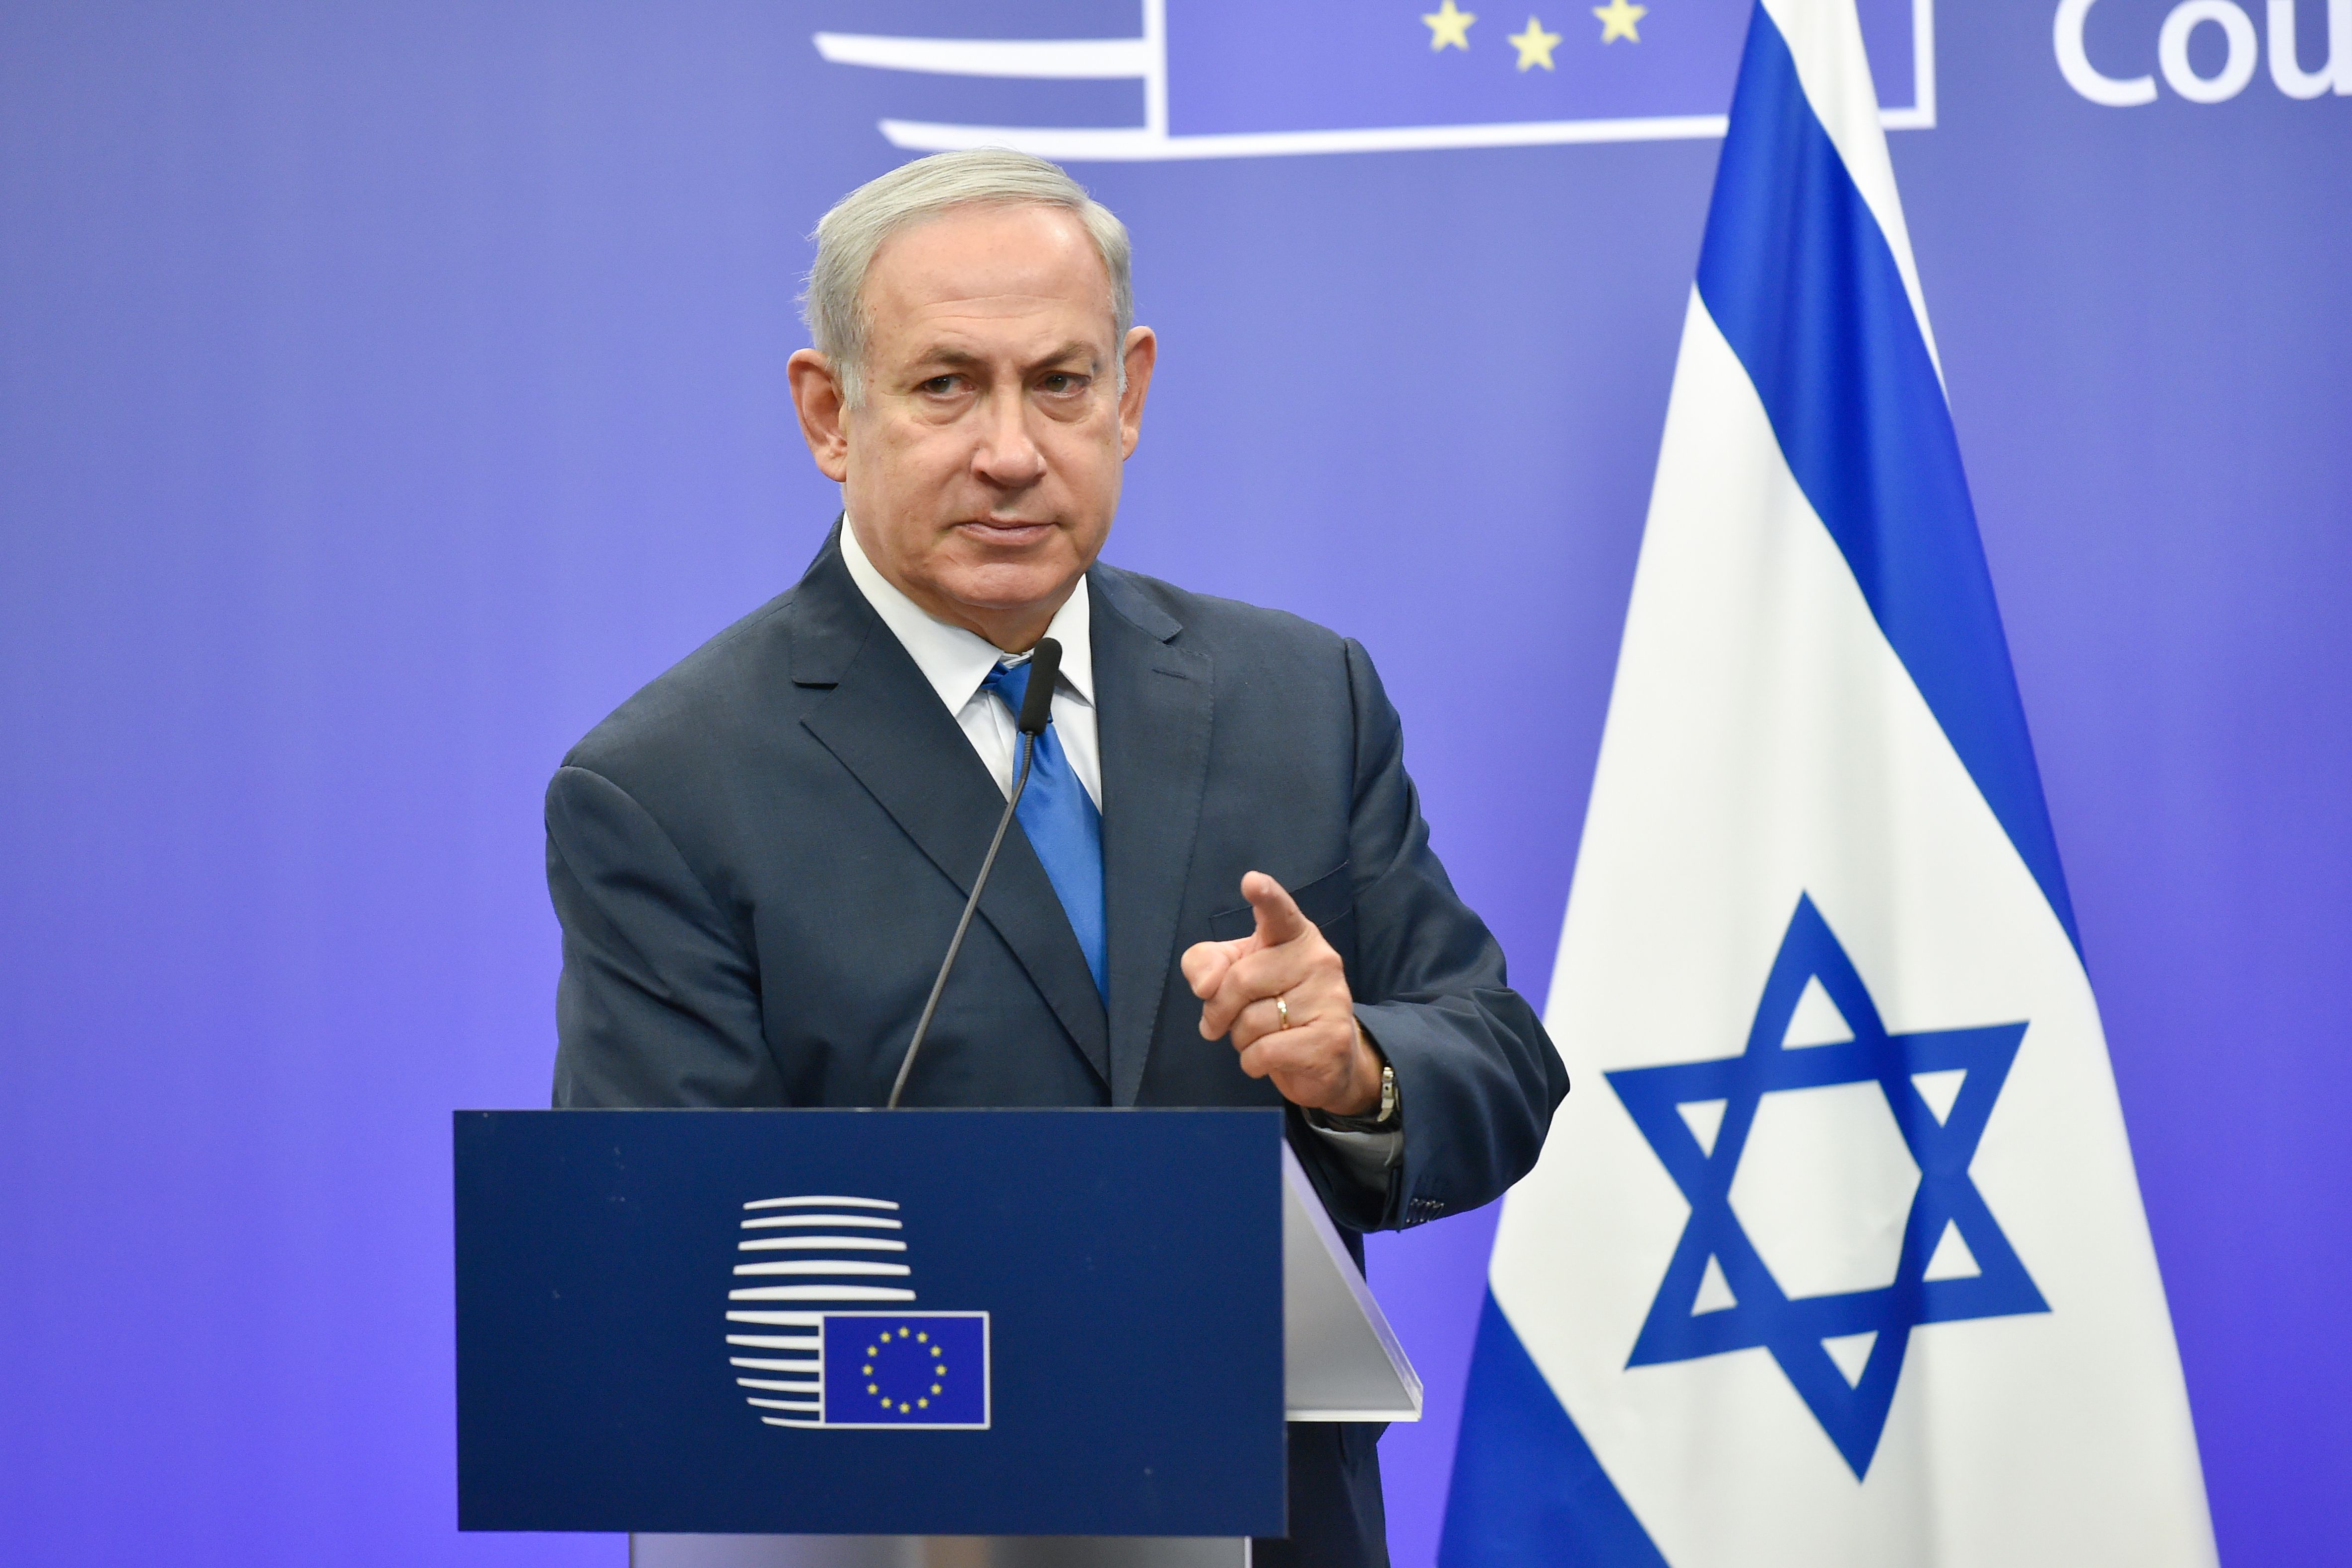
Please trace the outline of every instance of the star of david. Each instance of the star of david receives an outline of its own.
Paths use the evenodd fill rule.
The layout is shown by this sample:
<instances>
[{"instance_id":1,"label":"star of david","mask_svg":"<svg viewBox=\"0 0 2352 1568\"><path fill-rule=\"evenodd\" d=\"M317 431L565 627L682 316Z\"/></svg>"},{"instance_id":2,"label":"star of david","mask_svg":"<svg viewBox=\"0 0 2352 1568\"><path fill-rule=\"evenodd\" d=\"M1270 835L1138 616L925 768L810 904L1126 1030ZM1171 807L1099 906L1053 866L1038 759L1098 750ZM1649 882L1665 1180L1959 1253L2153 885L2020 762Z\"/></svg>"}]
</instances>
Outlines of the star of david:
<instances>
[{"instance_id":1,"label":"star of david","mask_svg":"<svg viewBox=\"0 0 2352 1568\"><path fill-rule=\"evenodd\" d=\"M1743 1054L1735 1057L1609 1072L1605 1077L1689 1203L1692 1212L1627 1363L1629 1368L1766 1348L1859 1480L1867 1474L1891 1407L1912 1329L1923 1324L2045 1311L2049 1309L1971 1179L1968 1170L2027 1027L2025 1023L1890 1035L1853 963L1808 895L1801 899L1765 984ZM1876 1082L1919 1172L1893 1282L1882 1288L1792 1298L1782 1289L1733 1209L1730 1192L1763 1096L1771 1092ZM1853 1036L1843 1043L1790 1047L1786 1040L1801 995L1817 980ZM1977 1267L1973 1276L1928 1278L1930 1263L1948 1228L1956 1231ZM1914 1074L1964 1072L1948 1110L1939 1118ZM1723 1111L1711 1145L1704 1143L1679 1107L1718 1102ZM1849 1379L1829 1345L1869 1345L1858 1375ZM1732 1300L1700 1310L1712 1259Z\"/></svg>"}]
</instances>

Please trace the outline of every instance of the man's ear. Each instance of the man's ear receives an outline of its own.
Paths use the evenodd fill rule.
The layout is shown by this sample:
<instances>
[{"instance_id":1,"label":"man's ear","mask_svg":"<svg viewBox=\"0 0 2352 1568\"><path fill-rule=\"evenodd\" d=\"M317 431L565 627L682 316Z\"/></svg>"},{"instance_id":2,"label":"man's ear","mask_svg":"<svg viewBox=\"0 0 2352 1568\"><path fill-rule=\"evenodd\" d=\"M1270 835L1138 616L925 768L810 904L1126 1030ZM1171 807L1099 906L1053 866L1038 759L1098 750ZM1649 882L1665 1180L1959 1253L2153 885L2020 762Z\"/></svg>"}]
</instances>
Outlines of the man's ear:
<instances>
[{"instance_id":1,"label":"man's ear","mask_svg":"<svg viewBox=\"0 0 2352 1568\"><path fill-rule=\"evenodd\" d=\"M1139 444L1142 415L1156 359L1156 334L1148 327L1139 326L1129 329L1122 351L1127 382L1120 397L1120 418L1123 458L1131 456Z\"/></svg>"},{"instance_id":2,"label":"man's ear","mask_svg":"<svg viewBox=\"0 0 2352 1568\"><path fill-rule=\"evenodd\" d=\"M818 468L835 483L846 480L848 441L845 425L845 412L841 384L827 356L814 349L801 349L791 355L787 364L788 380L801 430Z\"/></svg>"}]
</instances>

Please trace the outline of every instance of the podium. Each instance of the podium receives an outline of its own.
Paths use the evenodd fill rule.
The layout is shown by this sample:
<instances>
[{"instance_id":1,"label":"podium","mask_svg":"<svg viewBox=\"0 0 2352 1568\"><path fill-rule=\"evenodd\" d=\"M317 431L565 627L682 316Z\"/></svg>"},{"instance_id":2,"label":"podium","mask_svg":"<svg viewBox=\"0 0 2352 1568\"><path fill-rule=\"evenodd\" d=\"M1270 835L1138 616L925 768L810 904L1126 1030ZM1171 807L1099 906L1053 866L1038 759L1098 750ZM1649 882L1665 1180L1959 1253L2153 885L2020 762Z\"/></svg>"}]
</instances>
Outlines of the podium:
<instances>
[{"instance_id":1,"label":"podium","mask_svg":"<svg viewBox=\"0 0 2352 1568\"><path fill-rule=\"evenodd\" d=\"M1062 1110L463 1111L455 1116L459 1518L462 1530L629 1531L637 1568L1221 1568L1247 1562L1247 1538L1285 1533L1285 1422L1417 1420L1421 1385L1285 1137L1277 1110Z\"/></svg>"}]
</instances>

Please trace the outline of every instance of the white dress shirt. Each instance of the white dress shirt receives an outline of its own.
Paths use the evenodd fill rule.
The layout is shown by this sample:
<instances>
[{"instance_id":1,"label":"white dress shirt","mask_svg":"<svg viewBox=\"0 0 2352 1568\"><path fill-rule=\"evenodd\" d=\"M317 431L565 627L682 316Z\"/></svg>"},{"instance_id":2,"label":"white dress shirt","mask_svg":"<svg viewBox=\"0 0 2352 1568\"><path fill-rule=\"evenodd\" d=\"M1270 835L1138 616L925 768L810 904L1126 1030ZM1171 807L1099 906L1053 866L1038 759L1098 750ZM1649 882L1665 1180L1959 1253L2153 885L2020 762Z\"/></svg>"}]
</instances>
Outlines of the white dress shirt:
<instances>
[{"instance_id":1,"label":"white dress shirt","mask_svg":"<svg viewBox=\"0 0 2352 1568\"><path fill-rule=\"evenodd\" d=\"M911 657L1009 798L1017 763L1017 729L1009 705L982 686L994 667L1024 664L1030 655L1007 655L971 631L935 619L885 577L871 562L845 517L841 531L841 552L856 584ZM1103 805L1098 731L1094 699L1088 588L1084 577L1045 630L1062 647L1062 661L1052 703L1051 723L1073 771L1099 810Z\"/></svg>"},{"instance_id":2,"label":"white dress shirt","mask_svg":"<svg viewBox=\"0 0 2352 1568\"><path fill-rule=\"evenodd\" d=\"M982 686L993 667L1024 663L1030 655L1008 655L973 632L937 620L876 568L845 515L840 531L840 551L855 584L912 658L1009 799L1017 763L1017 728L1009 705ZM1071 596L1055 614L1044 635L1055 638L1064 650L1051 710L1051 724L1077 777L1099 810L1104 808L1098 729L1094 696L1088 585L1082 576ZM1402 1130L1352 1131L1326 1125L1311 1111L1308 1124L1331 1143L1360 1180L1375 1188L1385 1185L1386 1173L1402 1158Z\"/></svg>"}]
</instances>

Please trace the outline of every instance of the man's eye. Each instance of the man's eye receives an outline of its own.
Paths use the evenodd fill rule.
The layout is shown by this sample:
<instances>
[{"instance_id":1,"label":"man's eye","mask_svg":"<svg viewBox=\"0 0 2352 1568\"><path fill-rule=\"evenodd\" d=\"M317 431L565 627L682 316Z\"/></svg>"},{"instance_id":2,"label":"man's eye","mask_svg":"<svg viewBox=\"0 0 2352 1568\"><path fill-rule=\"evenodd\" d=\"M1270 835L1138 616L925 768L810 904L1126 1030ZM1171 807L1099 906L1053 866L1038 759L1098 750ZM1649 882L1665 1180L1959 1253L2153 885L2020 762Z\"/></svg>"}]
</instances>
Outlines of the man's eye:
<instances>
[{"instance_id":1,"label":"man's eye","mask_svg":"<svg viewBox=\"0 0 2352 1568\"><path fill-rule=\"evenodd\" d=\"M1052 373L1043 378L1040 384L1041 389L1050 395L1066 395L1077 392L1084 388L1087 378L1071 373Z\"/></svg>"},{"instance_id":2,"label":"man's eye","mask_svg":"<svg viewBox=\"0 0 2352 1568\"><path fill-rule=\"evenodd\" d=\"M919 384L919 390L927 395L942 396L952 394L956 389L960 378L952 374L943 374L929 379Z\"/></svg>"}]
</instances>

